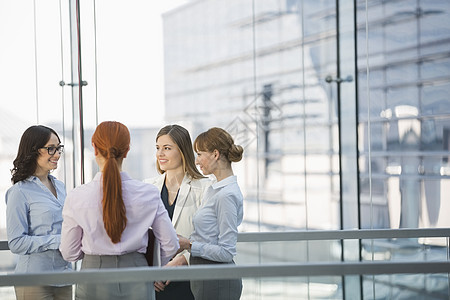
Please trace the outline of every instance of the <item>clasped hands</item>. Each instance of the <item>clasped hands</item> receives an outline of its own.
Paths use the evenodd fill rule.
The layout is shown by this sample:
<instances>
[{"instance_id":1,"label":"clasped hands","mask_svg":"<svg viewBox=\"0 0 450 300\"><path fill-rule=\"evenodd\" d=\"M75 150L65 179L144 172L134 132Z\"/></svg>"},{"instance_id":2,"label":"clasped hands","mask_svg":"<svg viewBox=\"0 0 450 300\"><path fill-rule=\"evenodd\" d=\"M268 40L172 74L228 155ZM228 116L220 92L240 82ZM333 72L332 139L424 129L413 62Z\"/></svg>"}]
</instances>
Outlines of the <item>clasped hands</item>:
<instances>
[{"instance_id":1,"label":"clasped hands","mask_svg":"<svg viewBox=\"0 0 450 300\"><path fill-rule=\"evenodd\" d=\"M180 253L185 250L186 250L190 251L191 243L189 239L180 235L177 235L179 240L180 247L174 257L174 258L169 261L164 267L174 267L179 266L188 265L188 263L184 255L182 255L176 256ZM169 280L165 281L158 281L154 282L155 291L159 292L164 291L165 287L170 284Z\"/></svg>"}]
</instances>

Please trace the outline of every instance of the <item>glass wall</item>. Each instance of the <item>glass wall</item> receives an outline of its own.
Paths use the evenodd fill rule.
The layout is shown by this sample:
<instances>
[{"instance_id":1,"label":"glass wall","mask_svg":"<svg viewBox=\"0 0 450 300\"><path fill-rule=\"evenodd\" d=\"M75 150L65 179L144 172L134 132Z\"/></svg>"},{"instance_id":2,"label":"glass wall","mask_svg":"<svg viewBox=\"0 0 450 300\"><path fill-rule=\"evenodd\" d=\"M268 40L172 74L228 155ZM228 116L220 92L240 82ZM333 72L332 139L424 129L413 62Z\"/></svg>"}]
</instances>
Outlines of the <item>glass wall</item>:
<instances>
[{"instance_id":1,"label":"glass wall","mask_svg":"<svg viewBox=\"0 0 450 300\"><path fill-rule=\"evenodd\" d=\"M445 91L450 75L445 65L448 49L449 4L441 1L337 1L303 1L196 1L164 15L165 41L166 117L168 121L188 123L196 134L212 126L222 126L232 131L246 150L245 161L237 168L246 199L243 231L282 231L296 229L404 228L448 227L442 208L450 205L445 188L448 150L446 130L450 123L444 109L449 97ZM296 259L307 261L325 260L406 259L405 247L412 247L420 259L431 259L423 253L434 251L445 253L445 240L422 240L390 241L381 242L309 243L296 247L287 244L241 249L246 262L252 257L264 262L275 259L277 253L288 253L295 247ZM399 285L386 285L385 279L347 277L338 280L339 293L350 299L377 297L376 292L398 296ZM404 296L429 292L424 285L414 292L414 279L400 275L397 279L408 292ZM307 294L314 299L311 288L318 283L334 286L334 279L311 279ZM248 293L268 298L271 293L263 288L267 283L260 283L260 290ZM424 281L439 282L439 278L423 276Z\"/></svg>"},{"instance_id":2,"label":"glass wall","mask_svg":"<svg viewBox=\"0 0 450 300\"><path fill-rule=\"evenodd\" d=\"M397 228L446 227L450 225L449 220L442 214L450 204L446 192L449 183L448 162L448 134L450 123L450 104L448 96L450 89L449 47L450 29L450 4L444 1L415 1L405 1L373 2L369 8L369 19L366 23L364 2L358 4L358 80L359 132L361 207L363 228ZM370 48L367 52L365 45L368 35ZM371 141L369 146L369 136L368 129L369 119ZM369 179L372 183L372 188L369 192ZM367 170L371 161L371 173Z\"/></svg>"},{"instance_id":3,"label":"glass wall","mask_svg":"<svg viewBox=\"0 0 450 300\"><path fill-rule=\"evenodd\" d=\"M325 80L328 76L335 80L338 76L336 4L331 1L236 1L198 1L164 15L166 117L169 122L182 122L191 126L194 135L212 126L220 126L228 129L245 149L244 161L238 164L236 169L245 197L243 231L282 231L300 229L341 229L340 147L338 90L340 83ZM340 242L304 242L300 243L271 243L240 246L237 263L260 263L294 261L340 261L342 254ZM304 278L293 280L248 280L244 282L244 299L284 299L328 297L343 298L343 278ZM357 202L347 201L346 209L357 213L350 215L355 229L358 225ZM355 103L355 89L347 101ZM357 199L356 190L349 199ZM349 118L355 122L356 111ZM348 62L355 65L354 55ZM355 73L345 74L355 78Z\"/></svg>"},{"instance_id":4,"label":"glass wall","mask_svg":"<svg viewBox=\"0 0 450 300\"><path fill-rule=\"evenodd\" d=\"M54 128L61 137L65 150L53 175L64 182L68 191L81 182L81 170L79 133L74 135L74 129L80 130L80 115L76 113L81 107L84 133L84 181L88 182L97 171L90 140L97 123L106 120L118 120L129 126L132 137L132 148L125 167L134 178L142 179L156 175L154 141L157 131L164 121L162 38L161 12L185 1L129 1L126 5L121 1L63 1L59 0L39 1L0 1L0 199L0 240L6 240L5 193L10 186L12 163L16 155L21 135L30 125L41 124ZM8 251L0 251L0 272L11 272L15 266L15 256ZM0 288L0 299L14 299L13 288ZM80 89L80 81L88 83ZM73 96L81 91L81 97Z\"/></svg>"},{"instance_id":5,"label":"glass wall","mask_svg":"<svg viewBox=\"0 0 450 300\"><path fill-rule=\"evenodd\" d=\"M154 140L157 130L165 124L178 123L189 129L193 137L212 126L225 127L245 149L243 161L234 166L245 198L242 231L333 230L367 228L429 228L450 226L444 212L449 210L450 167L449 163L450 127L450 2L437 0L347 1L305 0L279 0L175 1L157 9L145 1L131 0L125 5L119 1L55 1L17 3L3 0L0 5L0 80L0 180L1 197L10 186L10 171L21 134L29 126L38 123L53 127L62 137L67 149L55 175L65 182L68 190L81 183L81 169L87 182L97 171L89 141L96 124L104 120L118 120L129 126L132 136L132 148L125 167L134 178L142 179L156 175L154 159ZM244 245L239 247L238 264L286 261L401 260L413 257L422 260L444 257L448 247L443 239L357 241L325 241ZM294 290L301 286L303 297L311 299L360 299L412 297L430 293L438 298L448 296L441 284L445 277L426 275L420 278L422 286L415 285L418 277L345 277L248 280L244 282L244 299L277 299L281 287L285 290L284 299L295 298ZM0 252L1 270L11 270L15 264L13 256ZM73 134L82 124L84 165L80 162L79 135ZM4 217L0 219L0 240L6 240ZM5 201L0 201L0 211L5 212ZM88 84L80 88L82 80Z\"/></svg>"},{"instance_id":6,"label":"glass wall","mask_svg":"<svg viewBox=\"0 0 450 300\"><path fill-rule=\"evenodd\" d=\"M222 2L199 1L164 15L166 117L169 122L184 122L191 125L194 135L212 126L222 126L233 132L237 139L245 148L245 161L237 166L240 180L245 188L246 206L245 230L334 229L339 229L339 145L336 86L325 81L327 75L336 76L336 8L334 2L326 1L305 2L295 1L239 1Z\"/></svg>"},{"instance_id":7,"label":"glass wall","mask_svg":"<svg viewBox=\"0 0 450 300\"><path fill-rule=\"evenodd\" d=\"M48 1L37 4L30 1L26 4L12 1L3 1L0 5L0 38L2 42L0 49L0 120L1 124L0 135L0 194L2 199L0 206L3 216L5 211L4 193L11 184L11 176L12 162L15 157L20 138L25 129L32 125L39 123L51 126L60 134L64 144L70 148L70 140L66 140L64 132L70 130L71 118L71 96L58 84L62 79L70 75L70 68L63 68L63 64L69 63L68 47L67 38L62 38L62 30L69 24L61 19L61 10L68 7L60 7L59 1ZM62 159L56 172L57 176L65 181L65 176L71 173L66 168L70 160L70 150ZM0 218L1 238L5 240L5 217Z\"/></svg>"},{"instance_id":8,"label":"glass wall","mask_svg":"<svg viewBox=\"0 0 450 300\"><path fill-rule=\"evenodd\" d=\"M357 3L358 98L359 166L361 228L423 228L448 227L450 223L444 213L449 207L448 138L450 119L449 109L450 75L449 61L450 53L450 4L446 1L370 1L367 14L364 0ZM448 298L448 290L442 284L448 280L448 276L414 275L364 277L364 295L400 299L427 297L433 299ZM408 259L428 260L446 256L446 241L442 239L417 240L394 240L371 242L363 242L363 260L388 255L390 260L401 260Z\"/></svg>"}]
</instances>

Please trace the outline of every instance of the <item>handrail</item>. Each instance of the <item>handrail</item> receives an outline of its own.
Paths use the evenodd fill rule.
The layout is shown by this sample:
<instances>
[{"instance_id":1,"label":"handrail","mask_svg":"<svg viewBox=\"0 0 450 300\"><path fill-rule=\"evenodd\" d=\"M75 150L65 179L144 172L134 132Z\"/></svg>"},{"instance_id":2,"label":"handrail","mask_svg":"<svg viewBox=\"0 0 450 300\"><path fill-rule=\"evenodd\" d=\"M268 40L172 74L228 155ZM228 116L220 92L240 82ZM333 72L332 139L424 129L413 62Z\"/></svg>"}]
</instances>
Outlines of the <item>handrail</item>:
<instances>
[{"instance_id":1,"label":"handrail","mask_svg":"<svg viewBox=\"0 0 450 300\"><path fill-rule=\"evenodd\" d=\"M278 241L289 241L312 240L329 240L352 239L371 239L394 238L409 238L432 237L450 237L450 228L432 228L430 229L371 229L349 230L319 230L297 231L273 232L249 232L239 233L238 242L255 242Z\"/></svg>"},{"instance_id":2,"label":"handrail","mask_svg":"<svg viewBox=\"0 0 450 300\"><path fill-rule=\"evenodd\" d=\"M450 237L450 228L423 228L419 229L371 229L349 230L316 230L296 231L274 232L247 232L239 233L238 238L238 242L257 242L280 241L322 240L358 239L372 239L395 238L410 238L433 237Z\"/></svg>"},{"instance_id":3,"label":"handrail","mask_svg":"<svg viewBox=\"0 0 450 300\"><path fill-rule=\"evenodd\" d=\"M394 238L410 238L433 237L450 237L450 228L421 228L419 229L375 229L331 230L305 230L295 231L273 232L243 232L238 234L238 242L257 242L280 241L322 240L358 239L371 239ZM6 241L0 241L0 250L10 250Z\"/></svg>"},{"instance_id":4,"label":"handrail","mask_svg":"<svg viewBox=\"0 0 450 300\"><path fill-rule=\"evenodd\" d=\"M380 274L435 273L450 273L450 261L444 260L442 261L420 262L411 261L393 262L380 261L308 263L285 263L254 265L216 265L169 268L146 267L108 270L85 270L78 272L65 272L14 274L0 275L0 286L42 285L61 284L122 282L149 282L163 280L222 279L252 277L256 278L267 277L312 276L374 275ZM392 238L450 237L450 228L434 228L432 229L396 229L356 230L320 230L277 232L255 232L239 233L238 242L298 241L309 240L373 239ZM0 250L8 250L7 241L0 241Z\"/></svg>"},{"instance_id":5,"label":"handrail","mask_svg":"<svg viewBox=\"0 0 450 300\"><path fill-rule=\"evenodd\" d=\"M347 262L325 263L285 263L258 265L243 265L239 266L231 265L184 266L173 268L144 267L107 270L85 270L78 272L36 273L0 275L0 286L48 285L89 283L93 284L119 282L150 282L164 280L200 280L242 278L249 277L253 278L272 277L327 276L358 275L401 274L438 273L450 273L450 261L418 262L411 261L393 262L384 262L375 261L371 262Z\"/></svg>"},{"instance_id":6,"label":"handrail","mask_svg":"<svg viewBox=\"0 0 450 300\"><path fill-rule=\"evenodd\" d=\"M9 250L8 243L7 241L0 241L0 251L3 250Z\"/></svg>"}]
</instances>

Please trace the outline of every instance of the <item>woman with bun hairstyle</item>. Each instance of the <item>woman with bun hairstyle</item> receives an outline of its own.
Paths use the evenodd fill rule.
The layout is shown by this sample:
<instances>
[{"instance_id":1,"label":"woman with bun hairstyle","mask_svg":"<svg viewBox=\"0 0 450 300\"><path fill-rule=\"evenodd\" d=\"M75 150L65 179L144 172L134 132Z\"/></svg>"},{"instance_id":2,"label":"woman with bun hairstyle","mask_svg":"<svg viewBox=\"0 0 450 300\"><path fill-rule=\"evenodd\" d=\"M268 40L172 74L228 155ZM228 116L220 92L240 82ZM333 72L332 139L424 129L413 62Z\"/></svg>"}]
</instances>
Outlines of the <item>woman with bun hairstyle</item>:
<instances>
[{"instance_id":1,"label":"woman with bun hairstyle","mask_svg":"<svg viewBox=\"0 0 450 300\"><path fill-rule=\"evenodd\" d=\"M144 181L155 185L160 190L162 202L167 210L177 234L184 236L189 236L193 231L192 217L200 205L204 190L210 185L210 180L203 177L196 167L192 143L189 132L183 126L176 125L168 125L160 129L156 137L156 163L158 171L161 175ZM154 283L156 292L156 300L171 299L194 299L190 289L190 281L185 281L163 282L159 281ZM188 251L184 250L171 260L166 266L173 266L188 265L190 255Z\"/></svg>"},{"instance_id":2,"label":"woman with bun hairstyle","mask_svg":"<svg viewBox=\"0 0 450 300\"><path fill-rule=\"evenodd\" d=\"M180 248L186 249L191 253L190 260L190 265L207 264L234 264L233 258L236 254L236 246L238 234L238 227L241 223L243 218L243 197L230 163L241 161L244 148L235 144L230 134L223 129L214 127L200 134L194 141L194 149L197 154L196 162L204 175L214 174L216 180L205 192L201 206L193 217L194 231L189 238L179 236ZM191 281L191 290L196 300L217 299L240 299L242 288L242 282L240 278L230 280L219 280Z\"/></svg>"},{"instance_id":3,"label":"woman with bun hairstyle","mask_svg":"<svg viewBox=\"0 0 450 300\"><path fill-rule=\"evenodd\" d=\"M66 195L65 184L49 174L56 168L64 148L57 133L51 128L40 125L35 125L26 129L21 138L17 156L13 163L12 176L11 180L14 185L6 192L6 220L8 243L11 252L18 255L15 273L23 273L62 272L71 269L71 264L64 260L59 250L61 236L62 212ZM63 285L61 286L15 286L16 299L72 299L72 285Z\"/></svg>"},{"instance_id":4,"label":"woman with bun hairstyle","mask_svg":"<svg viewBox=\"0 0 450 300\"><path fill-rule=\"evenodd\" d=\"M126 172L122 172L122 164L130 148L130 134L126 126L118 122L108 121L98 125L92 137L95 158L100 170L91 182L76 188L68 193L63 212L62 236L60 249L64 258L69 261L76 261L83 258L81 269L97 269L143 267L148 266L145 256L148 240L148 228L152 226L155 237L161 244L161 263L166 264L179 248L177 237L166 211L161 201L158 190L154 186L131 178ZM154 295L153 284L144 282L129 283L94 284L79 284L76 289L76 299L152 299Z\"/></svg>"}]
</instances>

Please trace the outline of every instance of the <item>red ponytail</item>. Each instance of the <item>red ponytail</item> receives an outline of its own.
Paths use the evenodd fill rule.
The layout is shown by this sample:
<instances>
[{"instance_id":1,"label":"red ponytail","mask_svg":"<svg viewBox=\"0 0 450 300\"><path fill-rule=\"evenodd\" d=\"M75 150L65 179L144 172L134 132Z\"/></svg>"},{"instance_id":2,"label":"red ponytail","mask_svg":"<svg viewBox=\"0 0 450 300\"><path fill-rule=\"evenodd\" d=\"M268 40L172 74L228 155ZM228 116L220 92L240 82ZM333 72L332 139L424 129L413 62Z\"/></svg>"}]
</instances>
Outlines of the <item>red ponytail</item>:
<instances>
[{"instance_id":1,"label":"red ponytail","mask_svg":"<svg viewBox=\"0 0 450 300\"><path fill-rule=\"evenodd\" d=\"M118 160L123 158L129 150L130 139L130 135L127 127L119 122L110 121L103 122L97 126L92 138L92 142L100 153L106 160L103 170L103 196L102 200L104 228L113 243L117 243L121 241L121 236L127 224L126 211L122 195L122 186Z\"/></svg>"}]
</instances>

